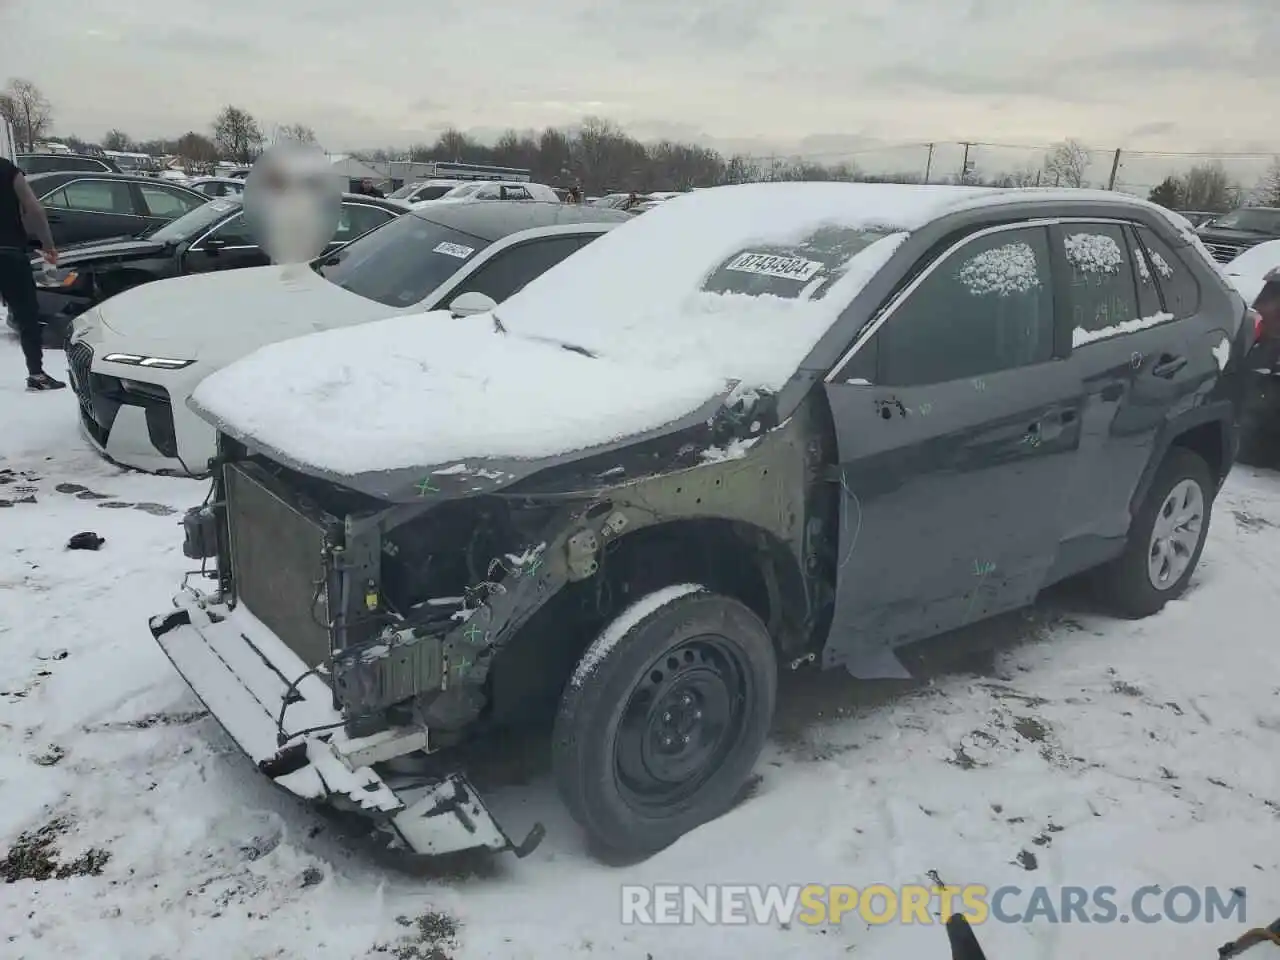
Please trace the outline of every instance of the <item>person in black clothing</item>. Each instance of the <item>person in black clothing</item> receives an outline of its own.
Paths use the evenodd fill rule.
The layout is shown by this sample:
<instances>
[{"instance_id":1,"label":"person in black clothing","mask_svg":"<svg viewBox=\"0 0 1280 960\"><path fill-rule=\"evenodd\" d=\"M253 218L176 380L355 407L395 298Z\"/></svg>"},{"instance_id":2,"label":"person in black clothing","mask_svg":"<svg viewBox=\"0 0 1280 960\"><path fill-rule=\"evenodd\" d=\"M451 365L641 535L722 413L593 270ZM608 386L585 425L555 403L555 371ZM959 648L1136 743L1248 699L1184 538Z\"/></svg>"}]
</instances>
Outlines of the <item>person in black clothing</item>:
<instances>
[{"instance_id":1,"label":"person in black clothing","mask_svg":"<svg viewBox=\"0 0 1280 960\"><path fill-rule=\"evenodd\" d=\"M52 390L64 388L66 384L44 373L42 343L37 293L31 267L28 234L33 234L40 243L42 255L48 264L57 265L58 256L44 211L19 168L0 155L0 296L12 312L20 334L20 341L27 367L27 389L32 390Z\"/></svg>"},{"instance_id":2,"label":"person in black clothing","mask_svg":"<svg viewBox=\"0 0 1280 960\"><path fill-rule=\"evenodd\" d=\"M384 193L375 187L372 180L365 178L361 184L361 192L363 195L380 198L384 197Z\"/></svg>"}]
</instances>

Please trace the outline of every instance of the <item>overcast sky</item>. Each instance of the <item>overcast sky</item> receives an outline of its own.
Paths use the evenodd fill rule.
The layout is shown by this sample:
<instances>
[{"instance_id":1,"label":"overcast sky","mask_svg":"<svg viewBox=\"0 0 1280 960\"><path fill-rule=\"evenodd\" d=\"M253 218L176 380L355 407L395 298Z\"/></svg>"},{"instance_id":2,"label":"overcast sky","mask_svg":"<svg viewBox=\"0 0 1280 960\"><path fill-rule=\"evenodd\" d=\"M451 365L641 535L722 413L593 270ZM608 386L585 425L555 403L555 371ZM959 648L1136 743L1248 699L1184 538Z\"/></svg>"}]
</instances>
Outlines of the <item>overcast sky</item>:
<instances>
[{"instance_id":1,"label":"overcast sky","mask_svg":"<svg viewBox=\"0 0 1280 960\"><path fill-rule=\"evenodd\" d=\"M588 113L608 117L642 139L675 137L757 154L806 152L834 162L842 151L869 168L889 144L967 140L1036 145L1074 136L1097 148L1102 167L1108 150L1280 152L1274 105L1280 74L1280 0L676 0L373 0L210 0L204 4L176 0L0 0L0 73L33 79L53 102L57 131L93 138L116 126L138 139L206 129L222 104L243 105L264 124L305 122L331 151L427 141L449 124L491 136L501 129L572 125ZM986 150L982 165L1019 167L1030 155ZM920 148L891 156L925 157ZM959 162L944 151L938 162Z\"/></svg>"}]
</instances>

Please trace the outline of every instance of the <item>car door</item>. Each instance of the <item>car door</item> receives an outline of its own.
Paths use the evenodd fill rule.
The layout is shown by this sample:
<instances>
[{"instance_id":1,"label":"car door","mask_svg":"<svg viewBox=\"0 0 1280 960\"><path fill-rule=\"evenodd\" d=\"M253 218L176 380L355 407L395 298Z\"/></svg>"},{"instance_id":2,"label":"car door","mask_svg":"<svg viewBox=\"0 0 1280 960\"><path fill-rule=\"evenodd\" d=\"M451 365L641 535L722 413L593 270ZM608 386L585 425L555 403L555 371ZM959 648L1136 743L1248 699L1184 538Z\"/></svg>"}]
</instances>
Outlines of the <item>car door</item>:
<instances>
[{"instance_id":1,"label":"car door","mask_svg":"<svg viewBox=\"0 0 1280 960\"><path fill-rule=\"evenodd\" d=\"M83 241L120 236L134 236L144 231L148 225L146 218L141 215L140 198L134 194L129 181L85 177L72 180L42 198L55 244L61 246Z\"/></svg>"},{"instance_id":2,"label":"car door","mask_svg":"<svg viewBox=\"0 0 1280 960\"><path fill-rule=\"evenodd\" d=\"M203 195L157 182L137 184L143 202L149 226L159 227L203 205L209 199Z\"/></svg>"},{"instance_id":3,"label":"car door","mask_svg":"<svg viewBox=\"0 0 1280 960\"><path fill-rule=\"evenodd\" d=\"M561 233L521 241L496 252L490 257L477 263L475 269L449 289L432 298L434 305L443 308L465 292L479 292L500 303L600 235L596 232L588 233Z\"/></svg>"},{"instance_id":4,"label":"car door","mask_svg":"<svg viewBox=\"0 0 1280 960\"><path fill-rule=\"evenodd\" d=\"M1173 268L1164 257L1177 257L1168 250L1153 263L1125 224L1113 221L1067 221L1053 229L1054 255L1061 266L1059 292L1065 331L1072 345L1072 363L1080 375L1084 389L1082 448L1072 492L1064 511L1067 542L1063 574L1086 568L1115 554L1123 545L1131 517L1130 502L1152 453L1157 434L1178 397L1186 393L1189 352L1182 327L1167 310L1157 277Z\"/></svg>"},{"instance_id":5,"label":"car door","mask_svg":"<svg viewBox=\"0 0 1280 960\"><path fill-rule=\"evenodd\" d=\"M237 211L194 241L184 255L182 272L190 274L268 265L271 261L249 229L242 211Z\"/></svg>"},{"instance_id":6,"label":"car door","mask_svg":"<svg viewBox=\"0 0 1280 960\"><path fill-rule=\"evenodd\" d=\"M1013 225L982 230L965 237L920 273L894 300L828 376L826 386L837 442L840 521L835 612L824 659L829 664L844 662L860 677L904 675L891 649L1031 601L1044 582L1060 541L1059 511L1079 442L1080 383L1055 340L1053 274L1046 226Z\"/></svg>"}]
</instances>

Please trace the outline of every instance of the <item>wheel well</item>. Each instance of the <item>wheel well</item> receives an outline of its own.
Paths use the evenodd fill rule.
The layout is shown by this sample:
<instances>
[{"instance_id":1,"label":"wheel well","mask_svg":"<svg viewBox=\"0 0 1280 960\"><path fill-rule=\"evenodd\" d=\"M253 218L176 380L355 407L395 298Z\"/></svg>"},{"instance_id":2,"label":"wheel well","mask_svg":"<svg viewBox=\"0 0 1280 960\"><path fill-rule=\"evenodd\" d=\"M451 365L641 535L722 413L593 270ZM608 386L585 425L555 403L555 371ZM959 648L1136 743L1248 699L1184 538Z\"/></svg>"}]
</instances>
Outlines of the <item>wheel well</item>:
<instances>
[{"instance_id":1,"label":"wheel well","mask_svg":"<svg viewBox=\"0 0 1280 960\"><path fill-rule=\"evenodd\" d=\"M690 581L739 600L764 621L781 656L799 656L810 640L808 597L801 568L787 545L771 533L747 523L717 519L664 521L616 539L601 555L599 571L589 579L568 585L539 610L496 655L489 678L490 719L497 725L528 721L532 716L554 711L565 682L583 652L605 624L636 600L662 587Z\"/></svg>"},{"instance_id":2,"label":"wheel well","mask_svg":"<svg viewBox=\"0 0 1280 960\"><path fill-rule=\"evenodd\" d=\"M1180 434L1173 439L1171 446L1184 448L1200 456L1209 467L1215 482L1221 482L1224 459L1224 440L1222 423L1211 421L1192 428Z\"/></svg>"}]
</instances>

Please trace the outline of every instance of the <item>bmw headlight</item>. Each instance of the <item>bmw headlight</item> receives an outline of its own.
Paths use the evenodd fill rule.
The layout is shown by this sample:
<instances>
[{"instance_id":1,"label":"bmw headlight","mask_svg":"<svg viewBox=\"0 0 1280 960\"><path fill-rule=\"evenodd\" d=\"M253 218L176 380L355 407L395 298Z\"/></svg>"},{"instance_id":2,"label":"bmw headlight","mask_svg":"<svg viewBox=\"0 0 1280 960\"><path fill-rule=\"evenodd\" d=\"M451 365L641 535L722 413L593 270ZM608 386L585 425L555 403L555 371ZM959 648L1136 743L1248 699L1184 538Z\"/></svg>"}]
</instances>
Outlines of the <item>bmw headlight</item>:
<instances>
[{"instance_id":1,"label":"bmw headlight","mask_svg":"<svg viewBox=\"0 0 1280 960\"><path fill-rule=\"evenodd\" d=\"M175 370L184 368L193 364L194 360L179 359L122 353L111 353L103 357L104 361L118 363L147 368Z\"/></svg>"},{"instance_id":2,"label":"bmw headlight","mask_svg":"<svg viewBox=\"0 0 1280 960\"><path fill-rule=\"evenodd\" d=\"M64 268L62 269L39 269L34 272L34 278L37 287L45 289L64 289L74 286L79 278L78 272L73 268Z\"/></svg>"}]
</instances>

